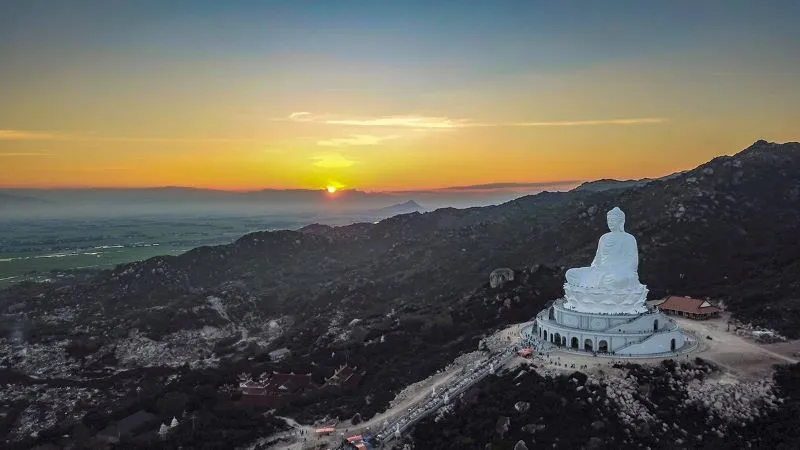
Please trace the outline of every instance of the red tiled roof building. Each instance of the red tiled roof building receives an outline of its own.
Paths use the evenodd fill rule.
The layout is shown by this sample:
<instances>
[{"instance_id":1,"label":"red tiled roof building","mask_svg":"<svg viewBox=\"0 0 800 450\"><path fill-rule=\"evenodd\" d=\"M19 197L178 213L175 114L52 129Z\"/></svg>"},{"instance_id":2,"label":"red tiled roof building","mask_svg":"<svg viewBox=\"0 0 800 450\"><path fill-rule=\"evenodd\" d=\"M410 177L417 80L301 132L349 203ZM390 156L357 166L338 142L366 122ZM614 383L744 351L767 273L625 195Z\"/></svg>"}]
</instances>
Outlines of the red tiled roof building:
<instances>
[{"instance_id":1,"label":"red tiled roof building","mask_svg":"<svg viewBox=\"0 0 800 450\"><path fill-rule=\"evenodd\" d=\"M657 307L666 314L703 320L719 316L721 309L714 306L706 300L696 299L688 297L670 296L662 303Z\"/></svg>"}]
</instances>

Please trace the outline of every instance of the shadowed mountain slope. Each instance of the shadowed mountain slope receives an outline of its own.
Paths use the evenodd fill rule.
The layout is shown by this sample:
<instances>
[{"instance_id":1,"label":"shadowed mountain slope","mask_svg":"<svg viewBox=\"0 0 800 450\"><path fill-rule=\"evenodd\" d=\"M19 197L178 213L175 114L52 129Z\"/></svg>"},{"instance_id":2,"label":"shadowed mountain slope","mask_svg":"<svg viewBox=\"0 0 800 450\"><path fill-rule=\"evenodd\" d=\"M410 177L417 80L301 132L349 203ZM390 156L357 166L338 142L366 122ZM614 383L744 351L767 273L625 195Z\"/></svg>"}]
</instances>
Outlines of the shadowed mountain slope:
<instances>
[{"instance_id":1,"label":"shadowed mountain slope","mask_svg":"<svg viewBox=\"0 0 800 450\"><path fill-rule=\"evenodd\" d=\"M541 193L497 206L401 215L373 224L357 224L341 227L312 226L299 231L262 232L250 234L229 245L198 248L176 257L161 257L122 266L72 286L18 286L1 293L3 303L26 297L25 292L41 292L49 301L79 297L86 303L137 310L219 291L230 284L256 300L254 307L265 312L295 313L317 304L344 306L353 293L366 292L372 300L368 308L384 309L410 302L431 302L440 296L467 291L481 284L491 270L499 266L524 267L539 264L561 267L589 264L599 236L605 231L605 211L619 205L627 214L626 229L638 238L641 258L640 277L650 288L652 298L674 293L725 299L734 311L754 316L753 308L766 309L772 303L790 308L781 315L768 313L754 319L772 320L792 335L788 320L796 313L794 301L797 294L800 214L800 143L772 144L760 141L733 157L721 157L667 180L654 180L643 186L594 192ZM330 293L342 290L348 294L337 298Z\"/></svg>"}]
</instances>

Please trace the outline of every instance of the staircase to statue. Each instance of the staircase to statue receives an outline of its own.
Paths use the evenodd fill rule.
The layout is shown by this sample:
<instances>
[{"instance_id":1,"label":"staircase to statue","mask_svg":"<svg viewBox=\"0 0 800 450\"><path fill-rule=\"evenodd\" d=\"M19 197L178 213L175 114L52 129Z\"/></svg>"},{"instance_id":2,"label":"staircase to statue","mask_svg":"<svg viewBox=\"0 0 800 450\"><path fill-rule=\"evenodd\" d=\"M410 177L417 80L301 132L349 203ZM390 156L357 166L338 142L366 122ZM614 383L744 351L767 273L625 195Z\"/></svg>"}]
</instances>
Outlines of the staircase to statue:
<instances>
[{"instance_id":1,"label":"staircase to statue","mask_svg":"<svg viewBox=\"0 0 800 450\"><path fill-rule=\"evenodd\" d=\"M654 332L643 339L635 341L629 342L614 351L615 354L619 354L624 349L637 344L641 344L656 336L660 334L674 331L678 329L677 325L673 322L671 327L665 328Z\"/></svg>"},{"instance_id":2,"label":"staircase to statue","mask_svg":"<svg viewBox=\"0 0 800 450\"><path fill-rule=\"evenodd\" d=\"M615 328L619 328L622 325L626 325L631 323L639 319L643 316L649 315L655 313L655 311L648 311L648 312L640 314L625 321L625 322L610 326L602 331L603 332L611 332L611 330Z\"/></svg>"}]
</instances>

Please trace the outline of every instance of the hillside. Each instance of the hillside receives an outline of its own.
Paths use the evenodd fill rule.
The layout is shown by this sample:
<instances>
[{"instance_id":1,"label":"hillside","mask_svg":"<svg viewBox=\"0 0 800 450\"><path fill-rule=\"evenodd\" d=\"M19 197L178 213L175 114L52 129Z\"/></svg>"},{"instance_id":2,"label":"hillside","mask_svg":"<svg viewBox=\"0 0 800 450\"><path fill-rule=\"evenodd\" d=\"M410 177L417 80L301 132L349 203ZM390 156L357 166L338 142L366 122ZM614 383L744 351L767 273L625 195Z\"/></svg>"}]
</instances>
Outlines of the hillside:
<instances>
[{"instance_id":1,"label":"hillside","mask_svg":"<svg viewBox=\"0 0 800 450\"><path fill-rule=\"evenodd\" d=\"M427 418L414 428L410 441L437 449L485 448L503 450L541 448L604 450L631 449L686 449L797 448L800 439L794 430L800 423L797 413L800 402L797 385L800 366L780 367L773 378L751 383L720 384L716 367L698 358L693 361L676 362L671 359L650 367L617 364L608 367L605 373L587 375L580 372L558 376L542 376L529 364L494 377L473 390L434 418Z\"/></svg>"},{"instance_id":2,"label":"hillside","mask_svg":"<svg viewBox=\"0 0 800 450\"><path fill-rule=\"evenodd\" d=\"M95 276L52 284L23 283L0 292L3 328L3 374L21 386L33 383L31 376L60 377L91 387L98 370L125 369L115 394L96 398L90 404L114 403L136 386L144 367L163 368L165 373L146 382L157 386L185 365L222 383L233 383L238 372L276 370L310 371L321 380L345 361L368 371L358 392L324 397L308 397L286 407L286 412L311 418L333 413L343 418L358 412L368 417L383 408L397 390L432 373L457 354L475 349L480 338L497 327L525 319L560 294L564 268L588 264L605 226L605 211L619 205L627 214L627 230L639 239L641 277L654 299L671 293L723 299L741 319L773 327L790 336L800 336L800 245L795 232L800 228L800 144L758 142L734 156L720 157L682 174L620 189L537 194L492 207L405 214L375 223L340 227L312 226L296 231L252 233L228 245L198 248L176 257L159 257L101 272ZM498 267L516 267L518 279L498 290L488 288L488 272ZM266 351L287 346L293 355L280 363L269 362ZM166 384L153 394L152 403L174 389ZM28 346L24 357L13 347ZM37 396L33 404L53 396Z\"/></svg>"}]
</instances>

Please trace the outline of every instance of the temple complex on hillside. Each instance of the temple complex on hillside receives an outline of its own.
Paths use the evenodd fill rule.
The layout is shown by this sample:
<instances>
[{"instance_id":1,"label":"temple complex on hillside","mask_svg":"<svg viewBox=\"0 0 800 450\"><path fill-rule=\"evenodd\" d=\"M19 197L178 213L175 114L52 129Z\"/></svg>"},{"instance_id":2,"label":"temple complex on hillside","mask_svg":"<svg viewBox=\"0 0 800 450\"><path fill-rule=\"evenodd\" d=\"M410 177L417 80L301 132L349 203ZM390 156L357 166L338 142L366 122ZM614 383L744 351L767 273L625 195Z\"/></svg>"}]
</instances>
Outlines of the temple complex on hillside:
<instances>
[{"instance_id":1,"label":"temple complex on hillside","mask_svg":"<svg viewBox=\"0 0 800 450\"><path fill-rule=\"evenodd\" d=\"M357 388L366 373L365 371L358 372L357 367L351 367L347 365L342 365L337 369L333 375L326 380L325 386L331 386L346 389Z\"/></svg>"},{"instance_id":2,"label":"temple complex on hillside","mask_svg":"<svg viewBox=\"0 0 800 450\"><path fill-rule=\"evenodd\" d=\"M274 372L271 374L264 373L258 380L242 377L243 378L239 385L242 395L241 401L248 403L252 403L272 407L279 407L292 397L298 395L317 389L319 387L313 382L311 373L307 374L282 373Z\"/></svg>"},{"instance_id":3,"label":"temple complex on hillside","mask_svg":"<svg viewBox=\"0 0 800 450\"><path fill-rule=\"evenodd\" d=\"M567 351L588 352L594 354L612 354L616 356L645 356L667 355L679 351L685 344L684 334L675 322L656 308L647 306L646 299L648 291L646 286L640 283L638 275L638 251L636 239L624 230L625 216L622 210L615 208L607 213L607 223L610 231L600 238L594 259L589 266L569 269L566 273L565 294L563 298L554 301L552 305L538 314L533 322L523 329L523 338L548 342Z\"/></svg>"}]
</instances>

